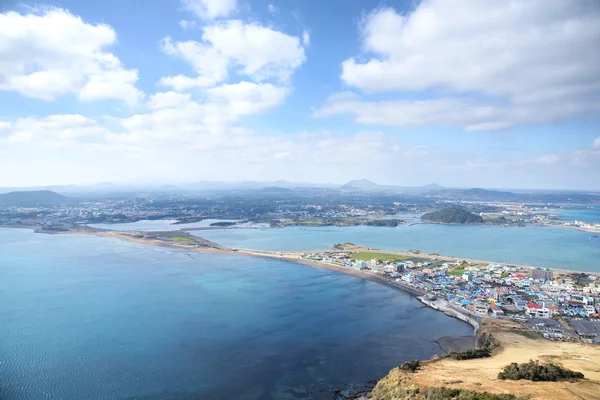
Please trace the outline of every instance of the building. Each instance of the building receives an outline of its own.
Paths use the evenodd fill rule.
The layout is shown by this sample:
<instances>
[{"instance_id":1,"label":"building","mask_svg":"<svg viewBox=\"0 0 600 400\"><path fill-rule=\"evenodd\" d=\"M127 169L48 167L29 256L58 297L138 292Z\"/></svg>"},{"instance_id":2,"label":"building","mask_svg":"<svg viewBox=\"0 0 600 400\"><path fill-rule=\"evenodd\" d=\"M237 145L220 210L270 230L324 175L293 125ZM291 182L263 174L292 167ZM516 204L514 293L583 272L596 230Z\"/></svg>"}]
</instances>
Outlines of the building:
<instances>
[{"instance_id":1,"label":"building","mask_svg":"<svg viewBox=\"0 0 600 400\"><path fill-rule=\"evenodd\" d=\"M580 305L578 306L585 305L591 305L593 304L593 300L589 297L586 296L582 294L576 294L572 293L569 297L568 301L570 305Z\"/></svg>"},{"instance_id":2,"label":"building","mask_svg":"<svg viewBox=\"0 0 600 400\"><path fill-rule=\"evenodd\" d=\"M396 264L396 272L401 273L405 272L404 271L404 265L405 267L404 263L401 262Z\"/></svg>"},{"instance_id":3,"label":"building","mask_svg":"<svg viewBox=\"0 0 600 400\"><path fill-rule=\"evenodd\" d=\"M527 303L526 310L526 312L530 317L535 318L550 318L551 314L550 310L547 308L534 303Z\"/></svg>"},{"instance_id":4,"label":"building","mask_svg":"<svg viewBox=\"0 0 600 400\"><path fill-rule=\"evenodd\" d=\"M588 317L593 317L596 313L595 308L591 305L586 305L583 307L583 311L587 314Z\"/></svg>"},{"instance_id":5,"label":"building","mask_svg":"<svg viewBox=\"0 0 600 400\"><path fill-rule=\"evenodd\" d=\"M353 264L353 268L361 270L366 270L367 268L367 263L364 261L356 261L354 265Z\"/></svg>"},{"instance_id":6,"label":"building","mask_svg":"<svg viewBox=\"0 0 600 400\"><path fill-rule=\"evenodd\" d=\"M469 303L468 309L476 314L485 315L488 313L488 308L487 304L479 302L474 302L470 304Z\"/></svg>"},{"instance_id":7,"label":"building","mask_svg":"<svg viewBox=\"0 0 600 400\"><path fill-rule=\"evenodd\" d=\"M490 305L490 309L492 313L493 316L498 317L502 316L504 315L504 311L497 305L495 303L491 303Z\"/></svg>"},{"instance_id":8,"label":"building","mask_svg":"<svg viewBox=\"0 0 600 400\"><path fill-rule=\"evenodd\" d=\"M541 280L548 281L553 280L553 271L547 268L545 269L540 268L536 268L532 270L532 278L535 280Z\"/></svg>"}]
</instances>

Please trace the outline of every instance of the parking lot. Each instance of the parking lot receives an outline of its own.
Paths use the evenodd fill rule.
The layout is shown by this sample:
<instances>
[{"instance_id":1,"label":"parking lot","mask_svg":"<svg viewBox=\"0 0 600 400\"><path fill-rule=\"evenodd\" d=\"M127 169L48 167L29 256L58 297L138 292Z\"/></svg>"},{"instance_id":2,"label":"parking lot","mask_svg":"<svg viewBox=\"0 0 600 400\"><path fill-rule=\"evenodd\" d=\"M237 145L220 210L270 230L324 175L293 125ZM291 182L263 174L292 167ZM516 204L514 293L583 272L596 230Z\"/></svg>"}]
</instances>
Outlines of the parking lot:
<instances>
[{"instance_id":1,"label":"parking lot","mask_svg":"<svg viewBox=\"0 0 600 400\"><path fill-rule=\"evenodd\" d=\"M574 329L576 332L582 336L596 336L600 337L600 321L596 320L571 319L566 319L569 323Z\"/></svg>"},{"instance_id":2,"label":"parking lot","mask_svg":"<svg viewBox=\"0 0 600 400\"><path fill-rule=\"evenodd\" d=\"M523 323L526 327L537 330L544 331L559 332L563 332L566 330L558 322L553 319L529 318L528 321Z\"/></svg>"}]
</instances>

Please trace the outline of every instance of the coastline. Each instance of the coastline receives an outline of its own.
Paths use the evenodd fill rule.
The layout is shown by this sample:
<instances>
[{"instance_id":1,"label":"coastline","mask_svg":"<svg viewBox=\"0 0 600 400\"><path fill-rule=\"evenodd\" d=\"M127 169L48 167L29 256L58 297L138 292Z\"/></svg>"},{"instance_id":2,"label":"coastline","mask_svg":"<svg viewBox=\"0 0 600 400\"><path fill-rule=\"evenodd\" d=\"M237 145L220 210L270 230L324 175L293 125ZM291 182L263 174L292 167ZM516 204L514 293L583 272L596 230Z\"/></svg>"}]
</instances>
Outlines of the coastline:
<instances>
[{"instance_id":1,"label":"coastline","mask_svg":"<svg viewBox=\"0 0 600 400\"><path fill-rule=\"evenodd\" d=\"M480 323L466 312L440 304L434 304L424 299L426 292L411 286L398 282L389 280L370 272L357 270L353 268L326 262L301 258L297 252L273 252L245 249L235 249L224 247L197 246L184 243L176 243L157 238L135 237L143 232L132 231L127 233L123 231L97 230L69 231L53 232L48 234L67 235L75 235L105 237L121 240L126 242L140 244L146 246L154 246L210 254L221 254L274 259L310 266L348 275L383 285L414 297L428 307L469 324L473 327L473 335L476 336L480 327ZM198 240L205 240L202 238L194 237ZM151 232L157 235L161 232ZM39 234L48 232L35 232ZM216 243L205 241L212 244ZM428 253L419 253L423 255ZM407 254L415 254L407 252Z\"/></svg>"},{"instance_id":2,"label":"coastline","mask_svg":"<svg viewBox=\"0 0 600 400\"><path fill-rule=\"evenodd\" d=\"M365 272L328 262L300 258L300 254L305 252L276 252L222 247L215 243L196 237L197 243L174 242L166 235L161 237L161 232L93 230L79 230L81 231L37 232L61 235L75 235L105 237L142 245L168 248L210 254L219 254L276 259L341 273L381 284L418 298L424 305L470 324L475 329L472 337L441 337L434 340L443 352L462 351L469 342L476 343L476 338L487 331L494 333L490 328L490 324L498 328L506 329L503 321L486 319L477 321L471 314L463 310L458 310L443 301L430 301L422 297L425 293L413 287L389 280L370 272ZM500 364L514 361L531 346L541 346L528 354L543 357L560 357L546 349L544 340L534 340L525 333L521 334L516 323L508 332L499 332L503 345L495 352L493 358L455 362L451 360L435 359L423 362L424 370L417 375L411 376L420 387L442 383L449 387L473 390L490 390L498 393L506 389L515 390L524 390L521 386L508 382L498 382L494 379ZM398 252L380 251L384 253L391 253L413 257L434 257L438 259L451 261L464 260L475 263L488 263L490 261L474 260L413 251ZM477 376L471 379L456 380L456 368L466 367L475 363L478 368L464 370ZM535 395L544 388L544 396L548 396L554 389L558 389L558 385L536 384L536 389L530 393ZM575 273L571 271L552 269L566 273ZM565 358L565 362L580 362ZM181 232L174 231L174 236L180 236ZM387 382L387 376L379 382ZM547 342L548 346L556 344L553 342ZM567 349L574 352L573 345ZM515 335L524 336L517 340ZM535 268L523 265L522 268ZM19 227L26 230L32 228ZM210 247L215 244L220 247Z\"/></svg>"}]
</instances>

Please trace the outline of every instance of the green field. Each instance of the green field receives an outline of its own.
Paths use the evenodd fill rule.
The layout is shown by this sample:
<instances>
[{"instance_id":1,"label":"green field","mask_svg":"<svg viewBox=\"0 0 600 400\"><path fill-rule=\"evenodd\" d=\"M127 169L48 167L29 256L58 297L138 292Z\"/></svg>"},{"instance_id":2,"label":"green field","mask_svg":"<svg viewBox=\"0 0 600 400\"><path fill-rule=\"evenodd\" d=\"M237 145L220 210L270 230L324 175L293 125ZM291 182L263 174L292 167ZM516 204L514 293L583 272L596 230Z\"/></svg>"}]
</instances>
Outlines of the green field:
<instances>
[{"instance_id":1,"label":"green field","mask_svg":"<svg viewBox=\"0 0 600 400\"><path fill-rule=\"evenodd\" d=\"M462 276L463 273L467 271L466 270L462 268L455 268L457 269L450 270L448 273L451 275L458 276Z\"/></svg>"},{"instance_id":2,"label":"green field","mask_svg":"<svg viewBox=\"0 0 600 400\"><path fill-rule=\"evenodd\" d=\"M357 252L349 255L352 259L364 261L369 261L372 259L377 259L383 262L399 262L407 259L411 257L402 256L394 254L374 252Z\"/></svg>"},{"instance_id":3,"label":"green field","mask_svg":"<svg viewBox=\"0 0 600 400\"><path fill-rule=\"evenodd\" d=\"M174 241L176 241L190 243L194 243L195 241L195 240L190 238L184 237L175 237L171 239Z\"/></svg>"}]
</instances>

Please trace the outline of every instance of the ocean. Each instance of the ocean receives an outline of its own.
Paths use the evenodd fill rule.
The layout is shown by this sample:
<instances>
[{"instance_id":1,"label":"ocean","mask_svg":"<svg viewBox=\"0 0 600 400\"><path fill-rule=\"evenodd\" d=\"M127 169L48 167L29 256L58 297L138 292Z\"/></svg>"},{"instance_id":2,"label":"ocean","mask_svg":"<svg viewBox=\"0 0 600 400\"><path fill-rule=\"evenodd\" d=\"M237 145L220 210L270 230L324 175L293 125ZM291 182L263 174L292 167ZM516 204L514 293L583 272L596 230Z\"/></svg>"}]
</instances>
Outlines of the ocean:
<instances>
[{"instance_id":1,"label":"ocean","mask_svg":"<svg viewBox=\"0 0 600 400\"><path fill-rule=\"evenodd\" d=\"M335 243L351 242L358 245L386 250L408 250L412 249L427 252L435 252L445 255L506 263L530 265L562 269L600 272L600 235L571 229L537 226L518 227L442 225L436 224L405 224L394 228L358 226L346 227L294 227L275 229L233 229L189 231L192 233L223 245L236 248L284 251L320 250L331 249Z\"/></svg>"},{"instance_id":2,"label":"ocean","mask_svg":"<svg viewBox=\"0 0 600 400\"><path fill-rule=\"evenodd\" d=\"M588 223L600 223L600 206L587 206L589 207L578 209L559 210L550 212L551 214L555 214L559 216L561 221L572 222L576 220L581 221Z\"/></svg>"},{"instance_id":3,"label":"ocean","mask_svg":"<svg viewBox=\"0 0 600 400\"><path fill-rule=\"evenodd\" d=\"M35 234L28 230L0 228L0 400L84 399L151 400L166 399L241 400L250 399L327 399L335 388L343 388L385 375L391 369L407 359L426 359L443 352L433 340L442 336L472 334L472 326L420 305L416 299L387 287L351 276L283 261L230 255L205 254L148 246L91 236Z\"/></svg>"}]
</instances>

